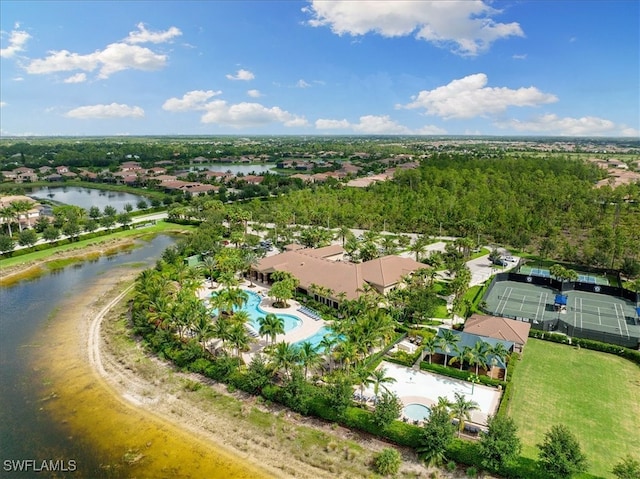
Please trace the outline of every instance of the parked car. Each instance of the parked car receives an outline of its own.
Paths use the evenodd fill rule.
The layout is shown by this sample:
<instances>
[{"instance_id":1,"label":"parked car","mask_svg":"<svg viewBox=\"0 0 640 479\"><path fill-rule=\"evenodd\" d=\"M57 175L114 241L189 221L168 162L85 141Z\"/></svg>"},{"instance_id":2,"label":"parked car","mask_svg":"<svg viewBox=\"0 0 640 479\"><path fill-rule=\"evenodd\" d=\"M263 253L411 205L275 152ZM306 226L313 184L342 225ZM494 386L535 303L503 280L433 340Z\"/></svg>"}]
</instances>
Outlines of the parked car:
<instances>
[{"instance_id":1,"label":"parked car","mask_svg":"<svg viewBox=\"0 0 640 479\"><path fill-rule=\"evenodd\" d=\"M503 267L508 266L509 263L504 259L500 258L499 259L495 259L493 262L494 265L502 266Z\"/></svg>"}]
</instances>

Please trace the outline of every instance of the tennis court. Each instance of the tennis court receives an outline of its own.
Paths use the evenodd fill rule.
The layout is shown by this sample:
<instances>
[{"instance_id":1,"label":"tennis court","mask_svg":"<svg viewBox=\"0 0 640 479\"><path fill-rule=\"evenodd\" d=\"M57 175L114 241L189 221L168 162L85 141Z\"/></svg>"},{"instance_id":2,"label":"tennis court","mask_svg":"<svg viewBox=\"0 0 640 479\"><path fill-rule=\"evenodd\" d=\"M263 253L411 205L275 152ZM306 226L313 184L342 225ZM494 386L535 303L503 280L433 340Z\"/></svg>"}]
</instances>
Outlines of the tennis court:
<instances>
[{"instance_id":1,"label":"tennis court","mask_svg":"<svg viewBox=\"0 0 640 479\"><path fill-rule=\"evenodd\" d=\"M567 315L563 320L575 328L596 330L628 337L637 335L638 325L635 309L632 303L619 298L591 293L575 291L567 293L568 298L567 305Z\"/></svg>"},{"instance_id":2,"label":"tennis court","mask_svg":"<svg viewBox=\"0 0 640 479\"><path fill-rule=\"evenodd\" d=\"M603 276L590 274L582 272L578 272L578 281L583 283L603 285L610 285L608 278ZM529 265L524 265L520 267L518 272L525 275L542 277L549 278L551 277L550 270L546 268L527 266Z\"/></svg>"},{"instance_id":3,"label":"tennis court","mask_svg":"<svg viewBox=\"0 0 640 479\"><path fill-rule=\"evenodd\" d=\"M535 321L551 320L557 317L557 312L554 311L554 300L556 291L551 288L524 283L509 281L503 281L495 283L493 288L484 300L487 304L487 309L495 314L505 316L529 319Z\"/></svg>"},{"instance_id":4,"label":"tennis court","mask_svg":"<svg viewBox=\"0 0 640 479\"><path fill-rule=\"evenodd\" d=\"M640 323L635 304L622 298L594 293L578 291L570 291L561 293L567 297L566 311L560 312L555 306L555 298L558 291L549 287L511 281L501 281L495 283L493 288L485 298L488 310L494 314L524 320L528 320L535 324L547 322L557 331L573 335L579 330L618 336L622 338L640 338ZM584 338L584 333L579 335Z\"/></svg>"}]
</instances>

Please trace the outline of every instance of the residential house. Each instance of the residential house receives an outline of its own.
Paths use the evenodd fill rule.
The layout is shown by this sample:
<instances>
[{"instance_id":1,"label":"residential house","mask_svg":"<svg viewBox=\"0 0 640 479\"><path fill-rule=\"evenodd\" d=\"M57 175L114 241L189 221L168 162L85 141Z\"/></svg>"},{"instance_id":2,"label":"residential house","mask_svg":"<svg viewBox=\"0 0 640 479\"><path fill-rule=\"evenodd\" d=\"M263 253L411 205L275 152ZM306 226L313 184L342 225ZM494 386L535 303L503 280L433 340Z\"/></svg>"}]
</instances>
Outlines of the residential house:
<instances>
[{"instance_id":1,"label":"residential house","mask_svg":"<svg viewBox=\"0 0 640 479\"><path fill-rule=\"evenodd\" d=\"M242 180L246 182L247 184L258 185L262 183L264 179L264 176L256 175L246 175L237 179Z\"/></svg>"},{"instance_id":2,"label":"residential house","mask_svg":"<svg viewBox=\"0 0 640 479\"><path fill-rule=\"evenodd\" d=\"M29 210L19 213L15 219L15 221L19 222L22 227L31 227L42 214L44 207L31 198L23 195L10 195L8 196L0 196L0 210L9 207L14 203L20 201L28 202L32 205ZM6 223L9 219L0 217L0 223Z\"/></svg>"},{"instance_id":3,"label":"residential house","mask_svg":"<svg viewBox=\"0 0 640 479\"><path fill-rule=\"evenodd\" d=\"M132 161L128 161L123 163L120 165L120 171L125 172L139 172L143 169L139 162Z\"/></svg>"}]
</instances>

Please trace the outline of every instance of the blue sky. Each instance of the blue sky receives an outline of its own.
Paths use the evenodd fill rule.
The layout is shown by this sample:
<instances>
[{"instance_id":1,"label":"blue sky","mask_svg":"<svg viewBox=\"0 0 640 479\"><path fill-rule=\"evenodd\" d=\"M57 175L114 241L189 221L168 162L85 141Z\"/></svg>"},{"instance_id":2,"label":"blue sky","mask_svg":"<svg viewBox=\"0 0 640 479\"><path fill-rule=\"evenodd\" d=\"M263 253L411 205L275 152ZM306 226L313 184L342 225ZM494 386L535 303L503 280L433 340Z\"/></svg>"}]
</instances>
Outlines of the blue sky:
<instances>
[{"instance_id":1,"label":"blue sky","mask_svg":"<svg viewBox=\"0 0 640 479\"><path fill-rule=\"evenodd\" d=\"M541 1L440 0L276 1L38 1L0 1L0 134L6 135L123 135L312 134L329 135L376 134L588 136L640 136L640 4L637 0Z\"/></svg>"}]
</instances>

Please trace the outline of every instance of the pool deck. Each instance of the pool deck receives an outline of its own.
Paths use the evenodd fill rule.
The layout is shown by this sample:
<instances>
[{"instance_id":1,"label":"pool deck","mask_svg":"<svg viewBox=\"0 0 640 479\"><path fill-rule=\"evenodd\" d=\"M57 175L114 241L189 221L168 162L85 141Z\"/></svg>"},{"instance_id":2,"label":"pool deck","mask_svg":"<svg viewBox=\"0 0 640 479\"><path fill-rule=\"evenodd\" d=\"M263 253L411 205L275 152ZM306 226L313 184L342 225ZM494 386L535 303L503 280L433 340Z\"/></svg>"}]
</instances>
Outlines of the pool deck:
<instances>
[{"instance_id":1,"label":"pool deck","mask_svg":"<svg viewBox=\"0 0 640 479\"><path fill-rule=\"evenodd\" d=\"M497 410L502 392L495 388L472 383L434 374L426 371L418 371L414 369L383 361L380 366L386 368L386 375L396 378L396 382L385 384L388 389L399 397L405 406L412 403L416 403L431 407L437 403L440 396L445 397L450 401L454 401L456 392L465 396L466 400L472 400L478 403L479 409L471 412L471 422L480 425L486 425L487 417L494 414ZM373 395L373 387L365 389L365 395Z\"/></svg>"},{"instance_id":2,"label":"pool deck","mask_svg":"<svg viewBox=\"0 0 640 479\"><path fill-rule=\"evenodd\" d=\"M260 308L268 313L281 314L285 314L293 316L300 320L300 325L283 335L276 335L276 342L284 341L289 343L293 343L304 340L311 337L324 327L329 325L322 319L316 320L298 311L301 306L299 302L292 300L288 300L289 308L277 308L273 307L273 301L268 295L268 288L254 282L252 287L250 281L244 281L240 286L241 289L258 294L262 297ZM205 301L214 291L216 291L222 287L210 288L210 282L207 281L198 291L198 296ZM245 353L244 358L246 361L250 361L253 354L260 351L267 343L261 336L251 349L250 353Z\"/></svg>"}]
</instances>

